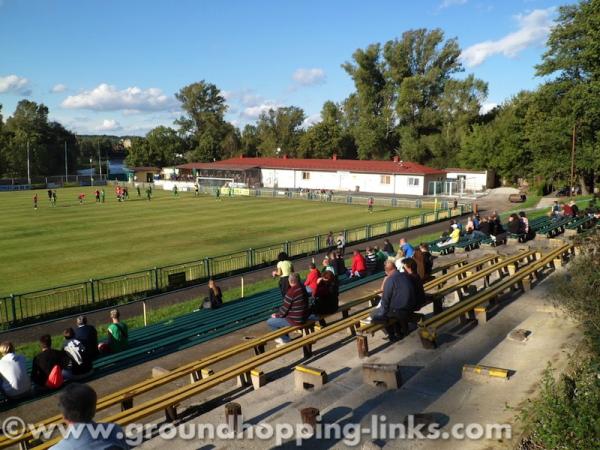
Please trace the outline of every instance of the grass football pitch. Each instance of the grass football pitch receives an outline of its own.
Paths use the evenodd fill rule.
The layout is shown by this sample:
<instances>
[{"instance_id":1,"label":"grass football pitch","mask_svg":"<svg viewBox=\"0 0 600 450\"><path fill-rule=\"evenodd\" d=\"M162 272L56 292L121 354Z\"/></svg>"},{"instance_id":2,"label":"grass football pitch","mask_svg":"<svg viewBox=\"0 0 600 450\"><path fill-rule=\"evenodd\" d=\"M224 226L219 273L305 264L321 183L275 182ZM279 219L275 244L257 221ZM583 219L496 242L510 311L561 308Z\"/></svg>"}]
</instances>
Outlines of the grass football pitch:
<instances>
[{"instance_id":1,"label":"grass football pitch","mask_svg":"<svg viewBox=\"0 0 600 450\"><path fill-rule=\"evenodd\" d=\"M376 201L373 214L369 214L365 206L298 200L245 197L223 197L220 201L208 196L194 197L193 193L182 192L177 198L170 192L155 190L151 201L137 197L135 190L131 190L129 201L117 202L112 186L106 186L106 203L100 204L94 202L94 187L57 189L57 207L51 207L45 190L12 192L0 192L0 199L0 296L28 292L103 277L225 254L236 251L315 235L422 213L426 210L378 207ZM39 208L33 209L33 196L37 192ZM80 205L77 197L80 192L85 194L85 203Z\"/></svg>"}]
</instances>

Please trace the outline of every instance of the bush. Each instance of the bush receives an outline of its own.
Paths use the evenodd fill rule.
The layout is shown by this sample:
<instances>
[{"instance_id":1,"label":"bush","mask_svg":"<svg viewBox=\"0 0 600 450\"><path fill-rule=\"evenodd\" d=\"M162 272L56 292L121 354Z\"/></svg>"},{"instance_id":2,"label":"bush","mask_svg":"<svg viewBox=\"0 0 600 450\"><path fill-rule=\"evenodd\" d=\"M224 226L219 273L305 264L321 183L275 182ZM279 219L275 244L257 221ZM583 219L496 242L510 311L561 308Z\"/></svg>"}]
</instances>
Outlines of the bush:
<instances>
[{"instance_id":1,"label":"bush","mask_svg":"<svg viewBox=\"0 0 600 450\"><path fill-rule=\"evenodd\" d=\"M581 323L586 339L584 346L579 352L571 356L569 370L557 379L550 367L546 370L542 379L540 396L522 409L519 418L523 423L527 439L520 444L523 449L563 449L567 450L592 449L600 449L600 233L594 233L579 242L583 253L568 266L568 271L555 278L553 285L553 302Z\"/></svg>"},{"instance_id":2,"label":"bush","mask_svg":"<svg viewBox=\"0 0 600 450\"><path fill-rule=\"evenodd\" d=\"M525 423L525 431L528 435L528 439L522 447L529 449L561 449L570 450L597 449L600 441L600 394L599 361L596 355L590 354L580 355L572 357L569 373L561 376L557 381L551 369L547 369L543 377L540 397L530 402L522 411L519 418Z\"/></svg>"}]
</instances>

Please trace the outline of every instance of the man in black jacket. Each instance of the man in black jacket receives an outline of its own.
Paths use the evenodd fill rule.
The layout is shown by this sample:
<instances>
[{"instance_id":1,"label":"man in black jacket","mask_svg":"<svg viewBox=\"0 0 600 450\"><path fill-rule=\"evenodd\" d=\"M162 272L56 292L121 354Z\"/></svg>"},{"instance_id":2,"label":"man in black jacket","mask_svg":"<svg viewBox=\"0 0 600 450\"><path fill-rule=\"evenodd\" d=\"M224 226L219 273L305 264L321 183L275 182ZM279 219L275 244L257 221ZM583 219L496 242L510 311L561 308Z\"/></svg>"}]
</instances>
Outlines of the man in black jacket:
<instances>
[{"instance_id":1,"label":"man in black jacket","mask_svg":"<svg viewBox=\"0 0 600 450\"><path fill-rule=\"evenodd\" d=\"M386 261L385 270L387 276L385 280L379 307L374 312L371 320L375 323L387 323L389 319L395 319L395 323L385 327L390 340L397 340L400 336L404 336L408 335L408 322L412 311L414 311L417 305L417 297L414 285L408 274L398 272L393 261Z\"/></svg>"},{"instance_id":2,"label":"man in black jacket","mask_svg":"<svg viewBox=\"0 0 600 450\"><path fill-rule=\"evenodd\" d=\"M92 359L96 359L98 352L98 342L97 331L94 326L87 324L87 316L82 315L77 318L77 327L75 330L75 335L74 337L84 345L88 356Z\"/></svg>"},{"instance_id":3,"label":"man in black jacket","mask_svg":"<svg viewBox=\"0 0 600 450\"><path fill-rule=\"evenodd\" d=\"M44 388L52 369L57 365L62 369L66 367L69 361L66 352L57 350L51 348L51 336L46 334L41 336L40 339L41 352L33 358L31 373L31 379L36 386L36 388Z\"/></svg>"}]
</instances>

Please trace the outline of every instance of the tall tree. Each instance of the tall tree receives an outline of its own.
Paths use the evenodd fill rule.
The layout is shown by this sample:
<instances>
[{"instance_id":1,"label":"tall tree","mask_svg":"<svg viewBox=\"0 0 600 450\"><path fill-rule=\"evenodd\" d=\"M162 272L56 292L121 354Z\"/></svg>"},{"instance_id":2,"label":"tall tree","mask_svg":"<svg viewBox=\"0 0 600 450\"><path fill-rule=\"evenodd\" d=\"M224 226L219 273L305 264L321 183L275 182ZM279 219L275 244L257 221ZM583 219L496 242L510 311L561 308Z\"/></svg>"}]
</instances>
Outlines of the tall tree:
<instances>
[{"instance_id":1,"label":"tall tree","mask_svg":"<svg viewBox=\"0 0 600 450\"><path fill-rule=\"evenodd\" d=\"M287 155L294 156L298 154L300 138L303 133L302 126L305 116L304 111L300 108L293 106L271 109L261 114L257 122L257 130L259 142L258 147L261 156L272 156L277 154L277 149L281 149L282 155Z\"/></svg>"},{"instance_id":2,"label":"tall tree","mask_svg":"<svg viewBox=\"0 0 600 450\"><path fill-rule=\"evenodd\" d=\"M381 48L379 44L369 45L365 50L359 49L353 53L353 62L346 62L342 66L354 81L356 89L356 103L357 121L353 129L353 134L358 150L358 157L362 159L379 158L387 158L393 149L393 131L394 119L393 114L392 93L384 75L385 68L381 56Z\"/></svg>"},{"instance_id":3,"label":"tall tree","mask_svg":"<svg viewBox=\"0 0 600 450\"><path fill-rule=\"evenodd\" d=\"M180 155L183 155L185 151L185 142L174 129L168 127L160 126L151 130L147 133L145 138L134 138L130 149L127 156L126 161L129 166L153 166L162 167L172 165L179 162Z\"/></svg>"},{"instance_id":4,"label":"tall tree","mask_svg":"<svg viewBox=\"0 0 600 450\"><path fill-rule=\"evenodd\" d=\"M227 108L225 100L219 89L214 85L203 80L184 87L176 94L176 98L181 102L181 107L185 114L175 121L181 134L190 140L192 147L191 151L187 154L188 160L212 161L217 159L221 159L223 150L222 143L224 139L231 130L223 118Z\"/></svg>"},{"instance_id":5,"label":"tall tree","mask_svg":"<svg viewBox=\"0 0 600 450\"><path fill-rule=\"evenodd\" d=\"M552 97L554 105L550 107L565 134L574 128L577 136L577 176L582 187L586 190L599 180L600 168L600 137L598 133L600 129L600 0L582 0L578 4L564 6L559 9L559 17L548 38L547 49L540 64L536 67L538 76L554 76L551 81L546 82L541 92ZM570 165L570 158L564 158L562 162L563 169ZM558 151L570 150L567 141Z\"/></svg>"},{"instance_id":6,"label":"tall tree","mask_svg":"<svg viewBox=\"0 0 600 450\"><path fill-rule=\"evenodd\" d=\"M343 113L337 104L328 100L323 106L321 113L321 121L311 126L301 138L299 148L300 156L314 158L328 158L335 154L341 157L348 158L356 157L356 153L353 140L351 136L343 127Z\"/></svg>"},{"instance_id":7,"label":"tall tree","mask_svg":"<svg viewBox=\"0 0 600 450\"><path fill-rule=\"evenodd\" d=\"M257 156L259 143L258 131L256 126L251 124L247 124L244 128L241 135L241 153L246 156Z\"/></svg>"}]
</instances>

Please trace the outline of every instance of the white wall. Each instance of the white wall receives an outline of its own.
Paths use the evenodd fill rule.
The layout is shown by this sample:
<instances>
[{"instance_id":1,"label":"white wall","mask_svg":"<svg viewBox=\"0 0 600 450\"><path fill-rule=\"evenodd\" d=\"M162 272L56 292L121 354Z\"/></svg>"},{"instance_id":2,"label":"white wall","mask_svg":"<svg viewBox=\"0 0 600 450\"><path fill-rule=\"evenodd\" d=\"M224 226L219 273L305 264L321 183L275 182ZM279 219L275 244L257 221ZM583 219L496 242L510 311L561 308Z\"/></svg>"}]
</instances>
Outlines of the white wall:
<instances>
[{"instance_id":1,"label":"white wall","mask_svg":"<svg viewBox=\"0 0 600 450\"><path fill-rule=\"evenodd\" d=\"M274 187L296 189L302 188L307 189L327 189L354 192L358 185L360 192L367 192L389 194L423 195L426 189L424 177L420 175L390 175L390 184L383 184L379 174L358 173L339 171L335 172L317 171L306 171L309 175L308 179L303 178L304 171L300 170L280 169L261 169L263 186L270 188ZM409 177L418 181L418 185L409 185Z\"/></svg>"},{"instance_id":2,"label":"white wall","mask_svg":"<svg viewBox=\"0 0 600 450\"><path fill-rule=\"evenodd\" d=\"M460 176L465 178L465 189L472 191L480 191L485 190L487 184L487 180L488 176L487 171L475 172L463 172L458 171L454 172L447 172L447 178L456 179Z\"/></svg>"}]
</instances>

